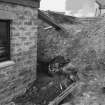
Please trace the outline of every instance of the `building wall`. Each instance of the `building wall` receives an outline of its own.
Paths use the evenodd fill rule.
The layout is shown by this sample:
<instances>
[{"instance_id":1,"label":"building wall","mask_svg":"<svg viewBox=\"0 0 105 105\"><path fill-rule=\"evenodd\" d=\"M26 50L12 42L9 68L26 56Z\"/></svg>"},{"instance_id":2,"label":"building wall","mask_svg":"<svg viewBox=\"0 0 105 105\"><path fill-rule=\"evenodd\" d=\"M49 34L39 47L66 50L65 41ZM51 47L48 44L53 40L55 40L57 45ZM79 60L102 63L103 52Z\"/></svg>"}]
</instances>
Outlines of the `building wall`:
<instances>
[{"instance_id":1,"label":"building wall","mask_svg":"<svg viewBox=\"0 0 105 105\"><path fill-rule=\"evenodd\" d=\"M10 34L11 42L11 61L15 62L10 65L7 63L8 64L3 67L0 67L0 105L6 105L5 101L6 102L8 103L12 98L13 97L17 95L22 94L25 92L27 85L36 79L36 65L37 47L37 10L38 9L29 7L25 6L21 6L7 3L0 2L0 19L10 19L11 21ZM5 65L5 62L4 63Z\"/></svg>"},{"instance_id":2,"label":"building wall","mask_svg":"<svg viewBox=\"0 0 105 105\"><path fill-rule=\"evenodd\" d=\"M59 42L61 39L61 36L63 36L66 34L61 30L57 30L52 26L45 22L44 20L40 19L39 22L40 23L38 27L38 40L37 44L38 48L37 46L37 53L38 51L37 56L38 61L44 62L48 62L47 63L56 56L60 54L59 45L61 45L62 47L63 45L62 41L61 40L60 44L59 43Z\"/></svg>"},{"instance_id":3,"label":"building wall","mask_svg":"<svg viewBox=\"0 0 105 105\"><path fill-rule=\"evenodd\" d=\"M64 23L60 25L67 30L68 34L67 35L63 34L62 36L60 32L58 32L58 33L52 30L47 33L48 32L40 28L40 32L38 36L38 41L40 45L40 47L38 44L38 51L41 53L38 53L39 58L41 56L40 60L48 62L49 61L51 61L51 59L59 55L63 56L68 59L70 59L72 64L74 64L77 69L78 67L78 72L80 69L80 72L86 70L87 67L90 66L92 70L104 70L105 68L105 37L104 39L105 33L105 28L104 30L105 22L105 17L97 17L93 18L78 18L78 23L74 24L70 24ZM48 34L45 34L46 33Z\"/></svg>"}]
</instances>

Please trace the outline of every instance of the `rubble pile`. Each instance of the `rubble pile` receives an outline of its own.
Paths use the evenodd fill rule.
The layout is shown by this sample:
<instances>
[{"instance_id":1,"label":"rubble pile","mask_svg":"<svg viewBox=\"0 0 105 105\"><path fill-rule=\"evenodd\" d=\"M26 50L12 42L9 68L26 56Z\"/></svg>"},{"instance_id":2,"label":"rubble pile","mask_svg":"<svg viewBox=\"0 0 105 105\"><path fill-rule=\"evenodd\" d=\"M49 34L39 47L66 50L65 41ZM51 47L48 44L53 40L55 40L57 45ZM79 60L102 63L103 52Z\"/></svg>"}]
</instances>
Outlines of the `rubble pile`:
<instances>
[{"instance_id":1,"label":"rubble pile","mask_svg":"<svg viewBox=\"0 0 105 105\"><path fill-rule=\"evenodd\" d=\"M16 105L26 105L28 102L28 105L49 105L47 104L51 101L61 93L65 88L65 83L67 87L67 80L63 77L60 78L56 77L51 78L47 76L43 76L41 75L40 79L36 81L35 82L32 86L32 87L28 89L24 95L20 96L17 97L12 100L14 101Z\"/></svg>"},{"instance_id":2,"label":"rubble pile","mask_svg":"<svg viewBox=\"0 0 105 105\"><path fill-rule=\"evenodd\" d=\"M80 83L80 87L78 87L76 91L77 91L77 93L72 100L68 97L68 99L65 103L64 105L66 105L66 103L69 105L104 105L105 103L105 92L102 90L104 90L105 80L102 75L100 75L99 71L94 71L93 73L89 73L88 76L88 80L81 80ZM104 78L105 76L105 72L103 71L100 72L104 74ZM87 78L86 76L85 78ZM92 76L89 76L90 75Z\"/></svg>"},{"instance_id":3,"label":"rubble pile","mask_svg":"<svg viewBox=\"0 0 105 105\"><path fill-rule=\"evenodd\" d=\"M29 85L29 89L28 87L26 93L21 96L19 96L13 99L13 100L16 104L17 105L26 105L28 103L39 105L46 105L59 95L62 94L63 91L70 86L72 88L70 85L75 82L76 78L75 79L76 75L75 68L70 68L70 65L69 68L69 72L64 72L66 71L68 67L64 68L66 65L67 67L69 63L63 58L65 57L59 56L57 57L50 62L49 61L49 66L53 66L50 68L48 66L47 70L48 69L51 75L49 77L49 75L45 73L46 74L39 74L37 79L34 83ZM52 72L53 70L53 69L57 72ZM41 64L37 65L40 66L40 65ZM63 59L62 61L60 60ZM40 68L41 69L44 67ZM68 90L67 93L68 95Z\"/></svg>"}]
</instances>

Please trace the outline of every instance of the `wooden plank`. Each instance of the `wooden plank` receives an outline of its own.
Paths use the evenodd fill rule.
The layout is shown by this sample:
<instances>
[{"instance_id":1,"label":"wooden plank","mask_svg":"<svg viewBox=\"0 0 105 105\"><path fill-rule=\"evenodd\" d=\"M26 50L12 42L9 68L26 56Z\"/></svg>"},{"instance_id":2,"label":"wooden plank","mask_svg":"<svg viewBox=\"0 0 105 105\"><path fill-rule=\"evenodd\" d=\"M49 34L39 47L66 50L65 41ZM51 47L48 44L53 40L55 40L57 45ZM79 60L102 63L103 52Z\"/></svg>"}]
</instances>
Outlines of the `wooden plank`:
<instances>
[{"instance_id":1,"label":"wooden plank","mask_svg":"<svg viewBox=\"0 0 105 105\"><path fill-rule=\"evenodd\" d=\"M47 105L57 105L69 95L79 84L78 82L76 83L71 84L73 85L67 86L69 87L65 90L58 96L52 101Z\"/></svg>"},{"instance_id":2,"label":"wooden plank","mask_svg":"<svg viewBox=\"0 0 105 105\"><path fill-rule=\"evenodd\" d=\"M27 6L35 8L38 8L40 3L40 0L0 0L0 2L10 3L20 5Z\"/></svg>"},{"instance_id":3,"label":"wooden plank","mask_svg":"<svg viewBox=\"0 0 105 105\"><path fill-rule=\"evenodd\" d=\"M39 10L38 11L38 17L46 22L52 26L59 30L60 29L62 28L55 22L46 14L43 12Z\"/></svg>"}]
</instances>

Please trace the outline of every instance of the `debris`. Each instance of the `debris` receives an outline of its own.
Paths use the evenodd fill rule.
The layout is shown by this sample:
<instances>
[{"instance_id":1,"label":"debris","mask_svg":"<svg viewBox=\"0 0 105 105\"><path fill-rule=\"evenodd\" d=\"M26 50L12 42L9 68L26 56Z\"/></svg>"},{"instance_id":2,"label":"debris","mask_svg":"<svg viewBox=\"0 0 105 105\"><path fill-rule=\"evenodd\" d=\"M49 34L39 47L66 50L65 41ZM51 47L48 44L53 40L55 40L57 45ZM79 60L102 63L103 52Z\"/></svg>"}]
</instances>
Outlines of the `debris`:
<instances>
[{"instance_id":1,"label":"debris","mask_svg":"<svg viewBox=\"0 0 105 105\"><path fill-rule=\"evenodd\" d=\"M49 72L52 73L61 72L60 69L61 71L61 67L63 67L66 62L67 62L64 57L59 55L60 56L57 56L50 61L49 64Z\"/></svg>"},{"instance_id":2,"label":"debris","mask_svg":"<svg viewBox=\"0 0 105 105\"><path fill-rule=\"evenodd\" d=\"M60 84L61 91L63 89L62 85Z\"/></svg>"},{"instance_id":3,"label":"debris","mask_svg":"<svg viewBox=\"0 0 105 105\"><path fill-rule=\"evenodd\" d=\"M50 105L57 105L65 98L78 86L78 83L74 83L71 85L66 89L58 96L52 101L48 104Z\"/></svg>"}]
</instances>

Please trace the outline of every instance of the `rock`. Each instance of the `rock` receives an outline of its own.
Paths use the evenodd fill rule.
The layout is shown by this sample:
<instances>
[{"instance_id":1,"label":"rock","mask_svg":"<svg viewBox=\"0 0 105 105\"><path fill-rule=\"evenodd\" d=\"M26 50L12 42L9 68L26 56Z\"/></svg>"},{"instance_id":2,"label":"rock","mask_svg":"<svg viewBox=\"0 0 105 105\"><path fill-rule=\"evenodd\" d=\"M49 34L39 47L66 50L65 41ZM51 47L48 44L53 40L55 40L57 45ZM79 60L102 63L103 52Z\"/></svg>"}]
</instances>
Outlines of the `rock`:
<instances>
[{"instance_id":1,"label":"rock","mask_svg":"<svg viewBox=\"0 0 105 105\"><path fill-rule=\"evenodd\" d=\"M60 72L61 72L62 69L61 69L63 65L67 62L63 56L57 56L49 62L49 72L53 73Z\"/></svg>"}]
</instances>

